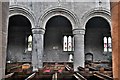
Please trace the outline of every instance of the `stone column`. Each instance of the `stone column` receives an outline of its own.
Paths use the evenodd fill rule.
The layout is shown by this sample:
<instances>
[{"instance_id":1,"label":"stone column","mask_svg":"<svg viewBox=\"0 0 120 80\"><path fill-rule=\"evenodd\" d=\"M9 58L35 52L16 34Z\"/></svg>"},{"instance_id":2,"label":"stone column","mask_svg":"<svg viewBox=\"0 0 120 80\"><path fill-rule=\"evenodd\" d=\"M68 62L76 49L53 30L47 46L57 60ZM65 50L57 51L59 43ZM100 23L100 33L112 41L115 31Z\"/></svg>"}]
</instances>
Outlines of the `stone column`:
<instances>
[{"instance_id":1,"label":"stone column","mask_svg":"<svg viewBox=\"0 0 120 80\"><path fill-rule=\"evenodd\" d=\"M8 26L8 22L9 8L9 3L7 2L1 2L0 0L0 80L2 80L2 77L3 79L5 75L6 61L6 55L7 41L7 36Z\"/></svg>"},{"instance_id":2,"label":"stone column","mask_svg":"<svg viewBox=\"0 0 120 80\"><path fill-rule=\"evenodd\" d=\"M74 49L75 47L74 52L74 71L78 71L78 69L77 69L79 66L84 67L84 38L85 30L83 29L74 29L73 31L75 42L74 40L75 44L75 45Z\"/></svg>"},{"instance_id":3,"label":"stone column","mask_svg":"<svg viewBox=\"0 0 120 80\"><path fill-rule=\"evenodd\" d=\"M44 44L43 39L44 29L40 28L34 28L32 29L33 35L33 45L32 58L33 71L37 71L39 69L37 68L42 68L43 66L43 58L42 60L43 54L43 42Z\"/></svg>"}]
</instances>

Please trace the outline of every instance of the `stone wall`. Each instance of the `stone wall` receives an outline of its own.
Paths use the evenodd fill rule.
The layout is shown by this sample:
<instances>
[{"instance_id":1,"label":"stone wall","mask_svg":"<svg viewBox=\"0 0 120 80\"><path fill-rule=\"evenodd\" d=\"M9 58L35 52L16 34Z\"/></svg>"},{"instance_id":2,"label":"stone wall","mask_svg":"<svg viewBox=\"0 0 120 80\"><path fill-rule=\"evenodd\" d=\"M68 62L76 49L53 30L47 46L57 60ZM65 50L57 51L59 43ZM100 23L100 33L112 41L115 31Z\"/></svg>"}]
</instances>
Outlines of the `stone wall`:
<instances>
[{"instance_id":1,"label":"stone wall","mask_svg":"<svg viewBox=\"0 0 120 80\"><path fill-rule=\"evenodd\" d=\"M105 1L101 3L101 5L98 4L100 3L95 1L89 2L73 2L75 1L71 2L66 2L64 1L59 3L57 2L17 2L15 5L18 5L19 7L23 7L28 9L33 12L34 15L36 19L36 26L39 25L41 24L39 22L38 24L38 19L40 19L43 14L47 11L52 10L50 9L56 8L58 7L63 8L72 12L77 16L80 22L82 21L82 17L88 12L92 10L94 10L99 7L101 8L99 9L103 9L110 10L110 2L107 0L106 1L104 0ZM79 26L80 28L84 28L84 26ZM10 6L14 5L15 4L13 4ZM81 25L83 24L82 22Z\"/></svg>"}]
</instances>

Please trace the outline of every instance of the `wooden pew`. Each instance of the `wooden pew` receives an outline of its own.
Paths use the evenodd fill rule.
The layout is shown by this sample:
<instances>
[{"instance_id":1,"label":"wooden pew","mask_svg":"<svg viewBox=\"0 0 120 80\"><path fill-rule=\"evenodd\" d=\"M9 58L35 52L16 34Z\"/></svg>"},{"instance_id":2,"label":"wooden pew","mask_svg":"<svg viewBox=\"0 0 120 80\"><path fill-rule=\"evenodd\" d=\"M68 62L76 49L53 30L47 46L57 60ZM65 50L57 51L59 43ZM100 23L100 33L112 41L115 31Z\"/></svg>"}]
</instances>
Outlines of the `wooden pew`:
<instances>
[{"instance_id":1,"label":"wooden pew","mask_svg":"<svg viewBox=\"0 0 120 80\"><path fill-rule=\"evenodd\" d=\"M79 71L84 71L86 69L80 66L78 68Z\"/></svg>"},{"instance_id":2,"label":"wooden pew","mask_svg":"<svg viewBox=\"0 0 120 80\"><path fill-rule=\"evenodd\" d=\"M14 75L14 71L13 73L10 73L4 76L4 79L8 79L12 77Z\"/></svg>"},{"instance_id":3,"label":"wooden pew","mask_svg":"<svg viewBox=\"0 0 120 80\"><path fill-rule=\"evenodd\" d=\"M65 65L65 68L69 71L73 71L73 70L69 65Z\"/></svg>"},{"instance_id":4,"label":"wooden pew","mask_svg":"<svg viewBox=\"0 0 120 80\"><path fill-rule=\"evenodd\" d=\"M25 80L29 80L35 77L36 73L32 73L32 74L25 79Z\"/></svg>"},{"instance_id":5,"label":"wooden pew","mask_svg":"<svg viewBox=\"0 0 120 80\"><path fill-rule=\"evenodd\" d=\"M56 71L54 75L53 73L52 80L57 80L58 78L57 72Z\"/></svg>"},{"instance_id":6,"label":"wooden pew","mask_svg":"<svg viewBox=\"0 0 120 80\"><path fill-rule=\"evenodd\" d=\"M73 74L76 79L81 80L87 80L85 77L80 74L81 73L75 72L77 73Z\"/></svg>"},{"instance_id":7,"label":"wooden pew","mask_svg":"<svg viewBox=\"0 0 120 80\"><path fill-rule=\"evenodd\" d=\"M93 75L98 77L104 80L113 80L113 78L109 76L99 72L94 72L94 74Z\"/></svg>"}]
</instances>

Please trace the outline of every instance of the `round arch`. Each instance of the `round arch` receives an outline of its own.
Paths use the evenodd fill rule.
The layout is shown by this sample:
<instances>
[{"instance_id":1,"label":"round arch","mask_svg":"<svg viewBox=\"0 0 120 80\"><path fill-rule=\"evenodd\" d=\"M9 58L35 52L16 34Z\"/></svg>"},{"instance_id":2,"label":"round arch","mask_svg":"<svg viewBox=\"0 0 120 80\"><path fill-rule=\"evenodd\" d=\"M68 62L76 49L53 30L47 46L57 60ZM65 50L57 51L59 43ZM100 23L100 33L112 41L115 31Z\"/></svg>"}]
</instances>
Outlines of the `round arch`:
<instances>
[{"instance_id":1,"label":"round arch","mask_svg":"<svg viewBox=\"0 0 120 80\"><path fill-rule=\"evenodd\" d=\"M111 21L111 15L109 10L103 8L99 9L100 8L95 8L93 9L92 9L83 15L82 20L81 22L84 29L86 29L86 25L89 20L95 17L100 17L105 19L109 24L111 29L112 29L111 26L112 28Z\"/></svg>"},{"instance_id":2,"label":"round arch","mask_svg":"<svg viewBox=\"0 0 120 80\"><path fill-rule=\"evenodd\" d=\"M77 17L74 13L64 8L61 8L62 7L50 8L50 9L46 10L42 16L39 18L38 23L37 23L39 26L41 26L41 28L45 29L45 26L49 19L55 16L63 16L66 17L71 23L72 24L72 29L74 30L75 29L78 28L79 25L80 23L79 23L80 22L79 19ZM42 26L41 26L42 25Z\"/></svg>"},{"instance_id":3,"label":"round arch","mask_svg":"<svg viewBox=\"0 0 120 80\"><path fill-rule=\"evenodd\" d=\"M111 28L112 26L111 26L111 18L110 17L111 17L109 10L106 10L106 9L102 9L101 10L96 8L96 9L93 9L88 12L84 14L84 16L82 17L83 21L82 21L82 24L85 30L87 31L85 32L85 37L84 40L85 40L85 44L84 45L86 46L84 47L85 50L84 49L85 53L91 52L94 53L94 60L97 60L98 58L95 57L95 56L101 56L101 58L98 59L103 60L103 58L107 60L107 58L105 56L103 56L104 53L104 50L103 50L105 48L103 46L104 45L103 38L105 36L109 37L110 36L111 37L111 30L112 28ZM99 21L101 22L101 20L105 22L101 25L105 27L106 25L104 23L106 23L107 24L107 28L106 29L102 29L102 27L101 27L101 30L100 29L101 24L99 24ZM99 28L97 27L93 29L93 28L90 27L93 27L94 24L94 27L100 25ZM87 24L90 23L91 20L95 20L91 22L91 24ZM95 34L92 33L91 32L94 32ZM88 33L90 37L88 37ZM94 39L93 36L90 35L94 35ZM93 42L91 42L91 38ZM95 44L92 44L92 43L95 43ZM99 43L96 45L96 43ZM92 22L94 22L93 24ZM94 23L96 23L95 25ZM90 30L90 28L92 29ZM96 31L96 33L94 31ZM95 35L97 35L96 37ZM103 54L101 55L101 53ZM99 21L96 20L99 20ZM98 18L100 18L98 19ZM92 26L91 25L92 24ZM88 26L88 25L90 25ZM108 28L108 27L110 27ZM96 22L95 21L96 21ZM98 23L97 23L98 22ZM98 25L97 25L98 24ZM105 26L104 25L105 25ZM89 29L88 28L89 28ZM96 30L95 30L96 29ZM91 33L91 34L90 34ZM96 41L96 42L95 42ZM91 43L91 44L90 43ZM92 45L92 46L91 45ZM97 46L97 47L96 46ZM110 54L109 55L110 55Z\"/></svg>"},{"instance_id":4,"label":"round arch","mask_svg":"<svg viewBox=\"0 0 120 80\"><path fill-rule=\"evenodd\" d=\"M71 37L71 41L73 39L72 26L70 22L66 17L61 16L57 15L59 16L55 16L51 18L50 18L46 24L45 28L46 28L44 36L44 59L43 57L44 61L58 61L58 62L60 61L64 62L68 61L69 56L69 52L66 51L66 52L63 50L64 46L64 39L63 41L64 36L68 36L66 37L68 41L68 37ZM65 43L68 44L68 42ZM70 39L69 40L70 42Z\"/></svg>"},{"instance_id":5,"label":"round arch","mask_svg":"<svg viewBox=\"0 0 120 80\"><path fill-rule=\"evenodd\" d=\"M17 5L12 5L14 6L10 6L9 9L9 17L16 15L21 15L25 17L30 21L32 28L35 28L35 17L33 13L31 12L33 11L31 11L25 7L24 7Z\"/></svg>"}]
</instances>

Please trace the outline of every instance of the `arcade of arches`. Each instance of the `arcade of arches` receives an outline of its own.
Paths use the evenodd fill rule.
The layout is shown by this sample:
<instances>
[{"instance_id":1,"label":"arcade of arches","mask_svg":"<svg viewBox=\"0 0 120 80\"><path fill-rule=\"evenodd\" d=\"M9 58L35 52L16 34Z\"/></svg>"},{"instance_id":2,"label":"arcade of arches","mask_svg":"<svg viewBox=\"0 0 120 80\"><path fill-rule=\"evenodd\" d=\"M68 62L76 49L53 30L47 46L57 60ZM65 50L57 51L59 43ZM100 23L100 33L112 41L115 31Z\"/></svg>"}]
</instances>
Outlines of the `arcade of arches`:
<instances>
[{"instance_id":1,"label":"arcade of arches","mask_svg":"<svg viewBox=\"0 0 120 80\"><path fill-rule=\"evenodd\" d=\"M33 44L32 42L33 48L33 52L29 51L28 50L28 44L29 46L28 39L28 38L31 34L32 36L32 30L30 21L24 16L20 15L14 15L16 16L12 16L9 18L8 35L7 60L8 63L19 62L30 62L32 61L37 63L33 65L36 66L40 68L45 65L42 63L45 62L49 62L47 63L55 62L59 63L60 61L62 63L66 62L70 64L70 62L76 71L76 69L77 66L75 64L76 62L81 62L78 57L81 56L82 55L76 55L79 56L77 57L73 55L77 54L73 51L63 51L63 46L66 45L67 44L67 48L68 46L69 48L69 44L66 43L66 44L64 44L64 39L63 41L64 36L68 36L75 37L75 41L73 41L73 39L69 42L70 44L75 43L77 43L76 38L76 34L73 34L72 30L72 26L69 20L66 18L62 16L55 16L49 19L47 22L45 27L46 29L44 34L41 34L45 37L43 39L44 43L41 42L41 38L37 37L41 35L37 34L37 36L36 36L33 31ZM84 44L85 48L84 54L88 53L92 53L93 55L93 62L100 61L107 61L109 56L111 56L111 54L110 52L104 53L104 43L103 38L106 37L111 37L110 29L110 25L109 24L104 18L100 17L93 17L87 22L86 27ZM43 44L43 53L42 52L38 52L41 51L42 49L42 47L38 46L42 44ZM34 49L35 46L34 40L35 42L36 40L36 45L39 47L36 49ZM31 56L40 56L37 58L33 61L34 60L31 60L35 58ZM78 34L79 38L78 40L84 39L82 36L81 38ZM68 61L70 60L69 58L73 58L72 61ZM104 67L109 67L109 66L105 64ZM34 54L34 50L35 50L35 51L37 55ZM75 46L81 44L74 44ZM75 47L75 49L76 51L78 47ZM67 42L70 40L68 38ZM70 54L72 54L72 56L70 57ZM76 57L77 58L79 61L76 60ZM72 45L70 45L70 47L72 47ZM39 44L38 42L39 39ZM81 47L83 46L78 46ZM35 66L34 68L36 68ZM40 53L42 54L39 54ZM105 54L107 55L104 55ZM98 56L100 57L97 57ZM39 64L40 63L42 64Z\"/></svg>"},{"instance_id":2,"label":"arcade of arches","mask_svg":"<svg viewBox=\"0 0 120 80\"><path fill-rule=\"evenodd\" d=\"M71 64L71 65L74 69L76 72L78 65L79 67L81 63L79 62L85 61L83 60L81 61L79 58L81 52L75 50L81 50L78 48L81 47L84 49L84 55L88 53L92 53L93 55L93 62L97 62L102 61L102 62L109 61L108 59L111 55L111 52L104 52L104 37L111 37L110 29L110 25L109 24L104 18L100 17L94 17L89 20L88 21L86 24L86 28L85 35L81 34L79 35L73 34L72 26L69 20L66 18L62 16L55 16L49 19L46 24L45 29L45 33L43 34L36 33L35 34L34 29L32 30L30 21L25 17L21 15L14 15L16 16L11 16L9 19L8 34L7 61L8 63L19 62L32 62L33 64L33 69L41 68L46 65L44 64L47 63L64 63ZM32 45L33 47L33 51L28 51L28 44L29 46L28 38L31 34L33 37L33 41ZM68 49L70 47L74 48L73 47L73 45L75 45L74 50L76 51L64 51L63 48L66 44ZM67 37L71 36L73 38L69 38L71 39L70 41L68 37L67 39L67 43L64 44L64 36L68 36ZM111 65L106 64L102 64L102 67L109 68L107 67L111 67ZM81 38L84 42L83 46L81 40ZM77 51L78 54L77 57L75 56ZM33 34L32 33L33 30ZM43 39L43 43L42 41Z\"/></svg>"}]
</instances>

